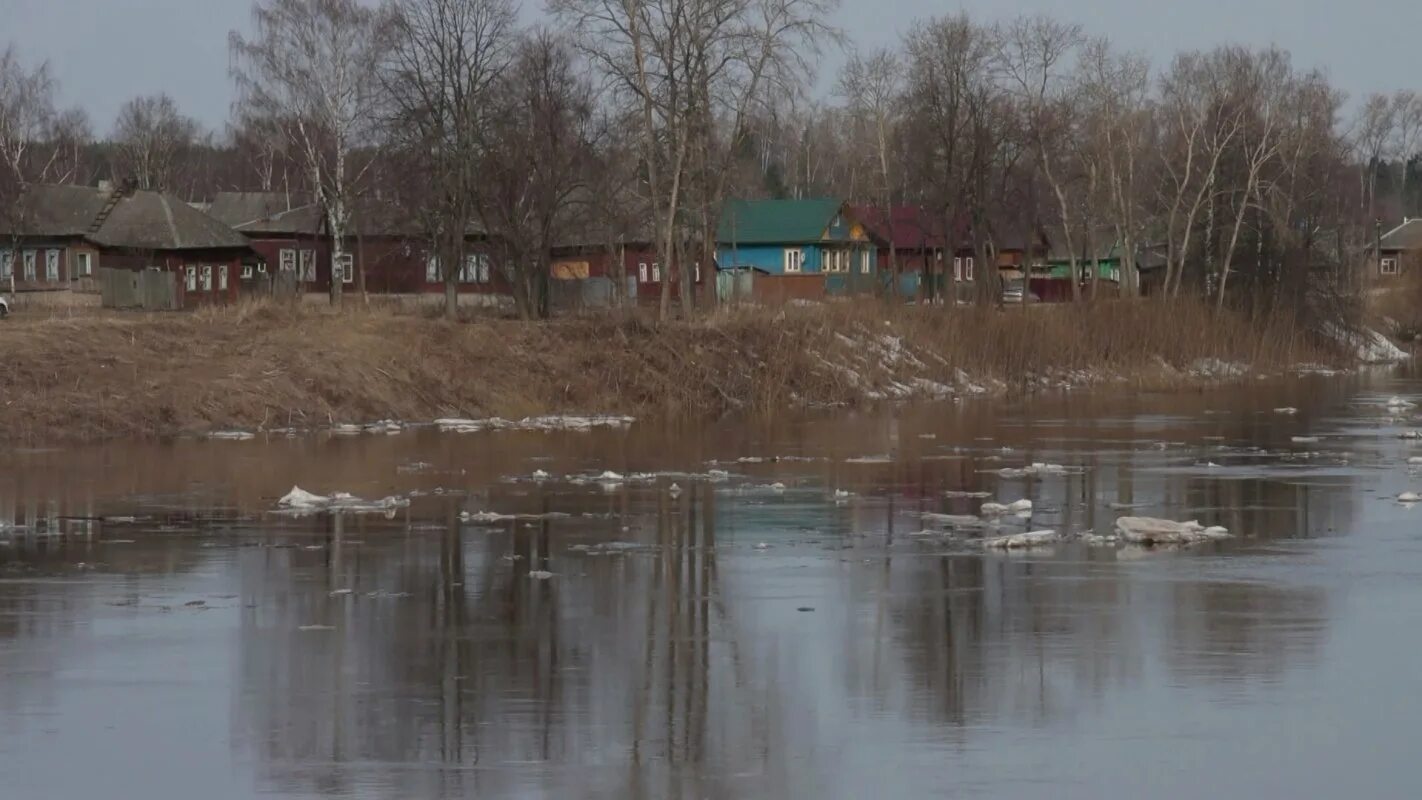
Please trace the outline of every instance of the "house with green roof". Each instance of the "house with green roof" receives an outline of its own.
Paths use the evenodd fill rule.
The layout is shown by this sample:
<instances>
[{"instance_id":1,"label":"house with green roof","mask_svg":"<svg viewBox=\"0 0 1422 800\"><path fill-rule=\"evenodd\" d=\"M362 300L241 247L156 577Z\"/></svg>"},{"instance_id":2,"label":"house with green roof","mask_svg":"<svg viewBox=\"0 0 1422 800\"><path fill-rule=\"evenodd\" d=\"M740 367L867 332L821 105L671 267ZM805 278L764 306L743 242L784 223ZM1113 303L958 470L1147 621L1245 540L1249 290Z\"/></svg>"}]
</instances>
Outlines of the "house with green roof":
<instances>
[{"instance_id":1,"label":"house with green roof","mask_svg":"<svg viewBox=\"0 0 1422 800\"><path fill-rule=\"evenodd\" d=\"M721 271L753 271L786 283L788 295L799 297L873 290L876 284L877 246L866 226L854 217L846 202L834 199L805 199L801 200L733 200L725 206L718 229L717 264Z\"/></svg>"}]
</instances>

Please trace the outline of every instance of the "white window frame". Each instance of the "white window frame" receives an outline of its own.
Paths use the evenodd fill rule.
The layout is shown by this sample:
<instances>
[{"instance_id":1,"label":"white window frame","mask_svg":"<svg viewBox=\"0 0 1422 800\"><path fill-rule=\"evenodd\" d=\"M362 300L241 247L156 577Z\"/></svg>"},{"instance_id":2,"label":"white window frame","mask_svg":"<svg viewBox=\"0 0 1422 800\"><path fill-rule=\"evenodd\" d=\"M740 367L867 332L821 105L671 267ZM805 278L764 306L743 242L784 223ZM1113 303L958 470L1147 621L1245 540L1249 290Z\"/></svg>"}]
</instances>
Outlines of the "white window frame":
<instances>
[{"instance_id":1,"label":"white window frame","mask_svg":"<svg viewBox=\"0 0 1422 800\"><path fill-rule=\"evenodd\" d=\"M867 275L872 273L872 263L873 255L872 251L866 249L861 251L860 268L861 275Z\"/></svg>"},{"instance_id":2,"label":"white window frame","mask_svg":"<svg viewBox=\"0 0 1422 800\"><path fill-rule=\"evenodd\" d=\"M45 251L46 258L45 263L46 270L45 274L47 282L58 282L60 279L60 273L59 264L61 250L50 249Z\"/></svg>"},{"instance_id":3,"label":"white window frame","mask_svg":"<svg viewBox=\"0 0 1422 800\"><path fill-rule=\"evenodd\" d=\"M229 277L229 265L223 264L218 266L218 290L224 292L228 291Z\"/></svg>"},{"instance_id":4,"label":"white window frame","mask_svg":"<svg viewBox=\"0 0 1422 800\"><path fill-rule=\"evenodd\" d=\"M295 272L297 267L296 254L296 250L292 249L281 249L279 252L279 269L283 272Z\"/></svg>"},{"instance_id":5,"label":"white window frame","mask_svg":"<svg viewBox=\"0 0 1422 800\"><path fill-rule=\"evenodd\" d=\"M201 290L204 292L211 292L213 289L213 267L210 265L200 265L200 276Z\"/></svg>"},{"instance_id":6,"label":"white window frame","mask_svg":"<svg viewBox=\"0 0 1422 800\"><path fill-rule=\"evenodd\" d=\"M438 255L428 255L426 263L426 282L432 284L436 284L441 282L441 276L440 261Z\"/></svg>"},{"instance_id":7,"label":"white window frame","mask_svg":"<svg viewBox=\"0 0 1422 800\"><path fill-rule=\"evenodd\" d=\"M93 274L93 254L89 252L77 252L76 257L77 277L91 277Z\"/></svg>"},{"instance_id":8,"label":"white window frame","mask_svg":"<svg viewBox=\"0 0 1422 800\"><path fill-rule=\"evenodd\" d=\"M965 261L964 281L975 281L975 261L973 256L968 256Z\"/></svg>"},{"instance_id":9,"label":"white window frame","mask_svg":"<svg viewBox=\"0 0 1422 800\"><path fill-rule=\"evenodd\" d=\"M189 265L184 268L185 280L185 288L187 292L196 292L197 288L197 270L195 266Z\"/></svg>"},{"instance_id":10,"label":"white window frame","mask_svg":"<svg viewBox=\"0 0 1422 800\"><path fill-rule=\"evenodd\" d=\"M1394 256L1386 256L1381 258L1380 263L1380 274L1385 275L1396 275L1400 274L1400 270L1399 259Z\"/></svg>"},{"instance_id":11,"label":"white window frame","mask_svg":"<svg viewBox=\"0 0 1422 800\"><path fill-rule=\"evenodd\" d=\"M491 283L491 263L488 254L478 254L476 265L477 267L477 282L485 284Z\"/></svg>"},{"instance_id":12,"label":"white window frame","mask_svg":"<svg viewBox=\"0 0 1422 800\"><path fill-rule=\"evenodd\" d=\"M638 278L641 283L649 283L649 274L648 264L645 262L638 262Z\"/></svg>"},{"instance_id":13,"label":"white window frame","mask_svg":"<svg viewBox=\"0 0 1422 800\"><path fill-rule=\"evenodd\" d=\"M25 250L22 255L23 263L23 279L27 281L34 281L36 278L36 250Z\"/></svg>"},{"instance_id":14,"label":"white window frame","mask_svg":"<svg viewBox=\"0 0 1422 800\"><path fill-rule=\"evenodd\" d=\"M786 274L801 274L804 270L804 251L800 248L785 248L783 255L783 269Z\"/></svg>"},{"instance_id":15,"label":"white window frame","mask_svg":"<svg viewBox=\"0 0 1422 800\"><path fill-rule=\"evenodd\" d=\"M701 283L701 266L699 262L694 262L693 269L693 283Z\"/></svg>"},{"instance_id":16,"label":"white window frame","mask_svg":"<svg viewBox=\"0 0 1422 800\"><path fill-rule=\"evenodd\" d=\"M252 265L248 264L244 264L241 268L240 275L240 279L245 280L250 280L254 278L254 269Z\"/></svg>"},{"instance_id":17,"label":"white window frame","mask_svg":"<svg viewBox=\"0 0 1422 800\"><path fill-rule=\"evenodd\" d=\"M955 256L953 260L953 271L955 283L963 280L963 258Z\"/></svg>"},{"instance_id":18,"label":"white window frame","mask_svg":"<svg viewBox=\"0 0 1422 800\"><path fill-rule=\"evenodd\" d=\"M651 267L651 283L661 283L661 275L659 262L652 262Z\"/></svg>"},{"instance_id":19,"label":"white window frame","mask_svg":"<svg viewBox=\"0 0 1422 800\"><path fill-rule=\"evenodd\" d=\"M336 270L340 271L342 284L354 284L353 254L349 253L343 253L338 257L333 257L333 262L332 267L334 276Z\"/></svg>"},{"instance_id":20,"label":"white window frame","mask_svg":"<svg viewBox=\"0 0 1422 800\"><path fill-rule=\"evenodd\" d=\"M313 249L301 249L299 253L300 277L302 282L309 283L315 283L317 279L316 276L316 251Z\"/></svg>"},{"instance_id":21,"label":"white window frame","mask_svg":"<svg viewBox=\"0 0 1422 800\"><path fill-rule=\"evenodd\" d=\"M13 253L10 249L0 250L0 278L8 279L12 276L14 265Z\"/></svg>"}]
</instances>

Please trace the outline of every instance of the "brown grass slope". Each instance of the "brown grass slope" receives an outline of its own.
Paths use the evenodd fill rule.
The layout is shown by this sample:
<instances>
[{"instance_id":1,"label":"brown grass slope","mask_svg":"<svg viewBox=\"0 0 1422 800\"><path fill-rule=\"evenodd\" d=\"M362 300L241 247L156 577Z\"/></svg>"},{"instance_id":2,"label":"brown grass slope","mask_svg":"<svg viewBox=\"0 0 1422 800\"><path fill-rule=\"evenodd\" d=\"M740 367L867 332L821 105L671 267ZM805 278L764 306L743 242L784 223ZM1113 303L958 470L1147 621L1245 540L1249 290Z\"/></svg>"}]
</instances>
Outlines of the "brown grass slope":
<instances>
[{"instance_id":1,"label":"brown grass slope","mask_svg":"<svg viewBox=\"0 0 1422 800\"><path fill-rule=\"evenodd\" d=\"M264 305L186 314L145 315L109 313L15 317L0 325L6 355L0 373L4 404L0 439L49 441L176 434L226 428L302 427L380 419L430 420L437 417L612 412L644 416L766 414L806 405L857 403L885 397L941 394L945 385L964 388L966 379L1019 390L1071 375L1126 381L1146 388L1199 380L1178 369L1205 357L1244 362L1264 371L1304 361L1338 361L1286 319L1257 320L1215 315L1199 304L1140 302L998 310L886 307L876 304L724 312L706 320L658 325L624 316L581 317L534 323L477 318L455 323L397 311L365 309L342 312Z\"/></svg>"}]
</instances>

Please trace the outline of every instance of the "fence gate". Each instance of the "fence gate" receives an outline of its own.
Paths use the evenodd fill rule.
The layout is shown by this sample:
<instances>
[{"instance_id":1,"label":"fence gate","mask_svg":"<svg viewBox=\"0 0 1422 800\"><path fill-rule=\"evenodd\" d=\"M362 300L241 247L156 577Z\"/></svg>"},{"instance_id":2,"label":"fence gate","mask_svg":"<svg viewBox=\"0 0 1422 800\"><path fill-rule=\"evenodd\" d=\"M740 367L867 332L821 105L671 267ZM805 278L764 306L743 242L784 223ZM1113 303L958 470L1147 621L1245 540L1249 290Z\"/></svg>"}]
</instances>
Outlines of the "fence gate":
<instances>
[{"instance_id":1,"label":"fence gate","mask_svg":"<svg viewBox=\"0 0 1422 800\"><path fill-rule=\"evenodd\" d=\"M102 267L98 270L102 304L103 308L157 311L181 310L181 304L177 273L153 269L138 271Z\"/></svg>"}]
</instances>

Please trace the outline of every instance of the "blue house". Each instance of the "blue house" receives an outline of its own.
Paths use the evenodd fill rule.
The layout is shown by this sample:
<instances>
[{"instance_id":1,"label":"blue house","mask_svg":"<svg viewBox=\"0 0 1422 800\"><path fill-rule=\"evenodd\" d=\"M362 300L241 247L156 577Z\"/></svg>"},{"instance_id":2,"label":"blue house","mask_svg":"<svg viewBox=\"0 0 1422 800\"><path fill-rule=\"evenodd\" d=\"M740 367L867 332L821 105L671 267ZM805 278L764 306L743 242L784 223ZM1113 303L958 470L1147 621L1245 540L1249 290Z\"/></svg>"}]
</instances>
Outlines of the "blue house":
<instances>
[{"instance_id":1,"label":"blue house","mask_svg":"<svg viewBox=\"0 0 1422 800\"><path fill-rule=\"evenodd\" d=\"M756 271L759 296L761 283L780 287L774 293L791 298L874 290L877 279L877 247L866 227L855 218L846 203L833 199L809 199L805 200L738 200L727 203L718 228L717 263L721 271Z\"/></svg>"}]
</instances>

